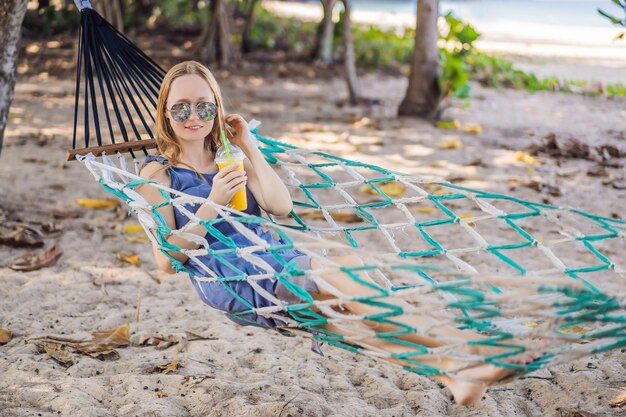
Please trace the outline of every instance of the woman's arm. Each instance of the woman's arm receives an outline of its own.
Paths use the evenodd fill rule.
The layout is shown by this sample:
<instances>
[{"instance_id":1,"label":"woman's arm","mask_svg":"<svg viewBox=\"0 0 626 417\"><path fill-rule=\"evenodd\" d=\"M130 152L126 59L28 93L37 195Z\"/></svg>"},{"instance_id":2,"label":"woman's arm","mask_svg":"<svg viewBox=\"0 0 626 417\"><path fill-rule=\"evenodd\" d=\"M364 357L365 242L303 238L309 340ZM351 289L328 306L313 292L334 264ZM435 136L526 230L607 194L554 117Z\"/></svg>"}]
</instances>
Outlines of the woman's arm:
<instances>
[{"instance_id":1,"label":"woman's arm","mask_svg":"<svg viewBox=\"0 0 626 417\"><path fill-rule=\"evenodd\" d=\"M279 216L286 216L292 211L293 204L287 188L283 182L270 165L268 164L263 155L252 141L247 122L240 115L234 114L226 117L226 121L235 129L235 134L228 134L230 141L241 148L249 160L244 162L244 168L249 178L248 185L252 193L259 204L266 212Z\"/></svg>"},{"instance_id":2,"label":"woman's arm","mask_svg":"<svg viewBox=\"0 0 626 417\"><path fill-rule=\"evenodd\" d=\"M218 204L225 205L236 191L245 186L246 176L240 171L234 171L235 165L222 170L214 177L213 184L209 198ZM166 170L161 169L162 165L156 161L148 164L141 170L140 176L153 180L170 188L171 182ZM160 194L159 189L147 184L137 187L137 191L151 205L159 204L165 201L165 197ZM157 246L153 244L153 254L160 269L168 273L175 273L170 260ZM167 226L171 229L176 229L173 205L165 205L156 210L162 216ZM196 249L200 245L172 234L165 238L171 244L184 249ZM199 219L208 220L218 217L216 211L208 204L202 204L195 214ZM202 237L206 236L207 231L200 223L186 230L186 232ZM186 262L190 258L178 251L167 251L172 257L182 263Z\"/></svg>"}]
</instances>

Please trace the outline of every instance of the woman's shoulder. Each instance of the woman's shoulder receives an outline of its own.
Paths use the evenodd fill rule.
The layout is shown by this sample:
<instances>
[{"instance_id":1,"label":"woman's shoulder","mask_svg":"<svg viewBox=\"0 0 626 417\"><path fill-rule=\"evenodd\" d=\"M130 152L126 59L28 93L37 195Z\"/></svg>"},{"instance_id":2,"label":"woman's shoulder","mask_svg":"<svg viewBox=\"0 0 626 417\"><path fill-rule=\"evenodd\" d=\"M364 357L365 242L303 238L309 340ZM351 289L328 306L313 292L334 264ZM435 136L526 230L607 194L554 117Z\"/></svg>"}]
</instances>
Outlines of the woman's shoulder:
<instances>
[{"instance_id":1,"label":"woman's shoulder","mask_svg":"<svg viewBox=\"0 0 626 417\"><path fill-rule=\"evenodd\" d=\"M153 162L157 162L153 165L161 164L159 165L166 165L170 162L169 161L168 159L161 155L147 155L143 163L142 168L148 164Z\"/></svg>"},{"instance_id":2,"label":"woman's shoulder","mask_svg":"<svg viewBox=\"0 0 626 417\"><path fill-rule=\"evenodd\" d=\"M163 169L169 162L165 157L158 155L148 155L144 161L140 169L139 175L144 178L151 179L162 183L166 182L169 183L169 173L167 169Z\"/></svg>"}]
</instances>

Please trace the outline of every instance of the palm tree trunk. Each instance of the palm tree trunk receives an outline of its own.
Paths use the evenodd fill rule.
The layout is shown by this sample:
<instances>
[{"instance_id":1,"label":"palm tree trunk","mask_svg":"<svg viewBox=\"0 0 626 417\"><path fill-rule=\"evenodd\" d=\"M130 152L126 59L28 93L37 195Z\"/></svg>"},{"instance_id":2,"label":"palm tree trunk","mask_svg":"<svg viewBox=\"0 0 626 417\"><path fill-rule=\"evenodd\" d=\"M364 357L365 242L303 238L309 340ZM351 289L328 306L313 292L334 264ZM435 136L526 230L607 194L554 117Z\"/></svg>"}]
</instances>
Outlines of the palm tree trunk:
<instances>
[{"instance_id":1,"label":"palm tree trunk","mask_svg":"<svg viewBox=\"0 0 626 417\"><path fill-rule=\"evenodd\" d=\"M21 33L21 27L27 8L27 4L28 0L3 0L0 4L0 153L1 153L4 135L10 108L13 98L15 83L15 76Z\"/></svg>"},{"instance_id":2,"label":"palm tree trunk","mask_svg":"<svg viewBox=\"0 0 626 417\"><path fill-rule=\"evenodd\" d=\"M243 53L248 53L252 51L252 47L250 38L250 34L252 27L254 19L254 11L258 0L246 0L244 3L243 15L244 15L245 22L242 34L242 40L241 49Z\"/></svg>"},{"instance_id":3,"label":"palm tree trunk","mask_svg":"<svg viewBox=\"0 0 626 417\"><path fill-rule=\"evenodd\" d=\"M222 66L228 65L236 56L230 40L230 31L229 18L224 0L211 0L210 6L210 15L209 20L198 40L194 52L198 54L203 62L210 63L218 63Z\"/></svg>"},{"instance_id":4,"label":"palm tree trunk","mask_svg":"<svg viewBox=\"0 0 626 417\"><path fill-rule=\"evenodd\" d=\"M439 53L437 45L438 35L437 21L438 15L438 0L418 0L415 44L412 59L407 91L398 111L398 115L408 115L429 118L436 118L439 104L441 98L438 80L439 66Z\"/></svg>"},{"instance_id":5,"label":"palm tree trunk","mask_svg":"<svg viewBox=\"0 0 626 417\"><path fill-rule=\"evenodd\" d=\"M362 92L357 73L354 50L354 43L352 34L351 19L351 4L350 0L342 0L345 12L344 17L343 33L344 53L344 62L345 74L349 90L350 100L353 103L357 103L362 97Z\"/></svg>"},{"instance_id":6,"label":"palm tree trunk","mask_svg":"<svg viewBox=\"0 0 626 417\"><path fill-rule=\"evenodd\" d=\"M98 2L102 9L102 13L103 17L115 27L118 31L123 32L124 30L123 14L122 9L121 0L102 0Z\"/></svg>"},{"instance_id":7,"label":"palm tree trunk","mask_svg":"<svg viewBox=\"0 0 626 417\"><path fill-rule=\"evenodd\" d=\"M313 49L311 52L311 59L321 61L327 63L331 63L333 60L332 52L333 48L333 34L334 24L332 18L333 10L336 4L337 0L320 0L323 8L323 18L318 26L316 36L315 44Z\"/></svg>"}]
</instances>

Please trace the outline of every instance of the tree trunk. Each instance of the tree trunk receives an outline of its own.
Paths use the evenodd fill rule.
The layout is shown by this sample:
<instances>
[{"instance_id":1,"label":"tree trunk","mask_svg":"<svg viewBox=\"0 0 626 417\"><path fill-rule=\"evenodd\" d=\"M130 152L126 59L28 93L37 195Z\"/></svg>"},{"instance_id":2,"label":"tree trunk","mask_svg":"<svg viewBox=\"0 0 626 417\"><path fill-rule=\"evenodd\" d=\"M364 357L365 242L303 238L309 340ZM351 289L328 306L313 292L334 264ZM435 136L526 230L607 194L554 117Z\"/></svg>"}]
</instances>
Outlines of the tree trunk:
<instances>
[{"instance_id":1,"label":"tree trunk","mask_svg":"<svg viewBox=\"0 0 626 417\"><path fill-rule=\"evenodd\" d=\"M258 0L245 0L244 5L243 14L245 22L242 34L242 40L241 49L243 53L248 53L252 51L252 47L250 37L250 33L253 25L254 15L254 11Z\"/></svg>"},{"instance_id":2,"label":"tree trunk","mask_svg":"<svg viewBox=\"0 0 626 417\"><path fill-rule=\"evenodd\" d=\"M362 98L362 93L360 84L358 79L354 51L354 43L352 34L351 19L351 0L342 0L345 12L344 17L343 31L344 57L344 64L346 80L347 80L350 97L350 101L355 104Z\"/></svg>"},{"instance_id":3,"label":"tree trunk","mask_svg":"<svg viewBox=\"0 0 626 417\"><path fill-rule=\"evenodd\" d=\"M235 52L230 41L230 32L229 17L226 8L225 0L212 0L209 6L210 10L210 15L209 20L198 40L195 48L194 53L198 54L203 62L210 63L217 63L222 66L228 65L232 60L236 58Z\"/></svg>"},{"instance_id":4,"label":"tree trunk","mask_svg":"<svg viewBox=\"0 0 626 417\"><path fill-rule=\"evenodd\" d=\"M323 18L318 26L316 36L315 44L313 49L311 52L311 59L321 61L327 63L331 63L333 60L332 52L333 46L333 35L334 23L332 19L332 13L337 1L338 0L320 0L323 8Z\"/></svg>"},{"instance_id":5,"label":"tree trunk","mask_svg":"<svg viewBox=\"0 0 626 417\"><path fill-rule=\"evenodd\" d=\"M122 8L121 1L123 0L100 0L97 5L99 5L101 9L103 17L115 27L118 31L123 32L124 30L124 25Z\"/></svg>"},{"instance_id":6,"label":"tree trunk","mask_svg":"<svg viewBox=\"0 0 626 417\"><path fill-rule=\"evenodd\" d=\"M15 74L21 34L21 27L27 8L27 4L28 0L3 0L0 4L0 153L1 153L4 135L10 108L13 98L15 83Z\"/></svg>"},{"instance_id":7,"label":"tree trunk","mask_svg":"<svg viewBox=\"0 0 626 417\"><path fill-rule=\"evenodd\" d=\"M439 104L441 98L438 80L439 62L437 42L438 38L437 20L438 16L438 0L418 0L418 5L415 42L407 91L398 111L398 115L408 115L429 118L436 117Z\"/></svg>"}]
</instances>

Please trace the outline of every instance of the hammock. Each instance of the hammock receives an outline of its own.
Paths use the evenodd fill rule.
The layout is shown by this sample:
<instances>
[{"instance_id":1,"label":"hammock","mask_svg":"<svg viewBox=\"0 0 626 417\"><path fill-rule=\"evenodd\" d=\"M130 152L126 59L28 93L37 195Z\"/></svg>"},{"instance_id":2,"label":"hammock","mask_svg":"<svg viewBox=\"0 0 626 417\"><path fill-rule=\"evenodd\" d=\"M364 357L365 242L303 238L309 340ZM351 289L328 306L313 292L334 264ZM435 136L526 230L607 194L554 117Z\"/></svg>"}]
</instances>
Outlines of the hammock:
<instances>
[{"instance_id":1,"label":"hammock","mask_svg":"<svg viewBox=\"0 0 626 417\"><path fill-rule=\"evenodd\" d=\"M139 177L139 153L146 155L155 145L149 121L153 122L159 86L165 72L91 8L81 3L81 28L79 39L73 145L67 159L79 159L104 188L124 201L145 229L147 236L170 258L176 271L190 273L193 280L219 282L248 308L227 313L230 318L241 324L282 323L272 328L288 336L299 334L372 357L393 359L408 371L432 375L453 375L470 366L487 362L525 374L545 365L626 345L625 296L605 289L622 284L626 270L626 221L524 200L515 197L457 186L447 182L417 177L317 151L306 150L262 136L255 120L249 125L259 147L290 189L295 209L288 218L250 216ZM485 337L471 342L459 337L446 337L442 347L429 347L405 340L408 334L434 335L441 323L472 331ZM235 269L235 274L224 278L202 264L199 257L208 254L227 264L226 255L235 254L263 271L253 276ZM324 280L328 273L341 274L372 289L372 295L356 297L345 294ZM303 270L281 259L277 250L295 247L323 265L315 270ZM156 210L170 204L190 219L180 230L170 230ZM280 281L302 300L288 305L258 283L267 279ZM271 302L271 306L257 307L231 290L232 283L246 280L258 295ZM303 276L334 295L333 300L315 300L305 289L287 280L290 276ZM243 249L218 231L217 225L227 222L254 244ZM142 185L157 187L166 200L162 205L150 206L135 189ZM425 354L450 357L462 364L452 369L441 369L420 359ZM197 218L188 207L198 203L211 204L220 217L207 221ZM248 224L257 224L281 238L283 244L272 246L249 230ZM378 310L375 314L344 314L339 306L355 301ZM194 275L167 251L182 251L206 273ZM204 239L185 231L201 223L210 235L223 244L217 251ZM165 238L172 233L201 245L190 251L173 246ZM372 337L406 347L405 351L391 353L371 344ZM79 97L83 97L84 146L77 148ZM525 366L506 360L524 351L533 351L537 359ZM335 255L349 255L362 260L362 265L348 267L332 261ZM365 321L394 326L401 330L377 332L361 323ZM258 255L270 253L285 267L277 272ZM411 324L410 317L436 317L433 326ZM93 130L98 145L89 147ZM477 346L493 347L491 351L472 349ZM102 118L106 121L106 134L101 127ZM388 298L404 300L400 306Z\"/></svg>"}]
</instances>

